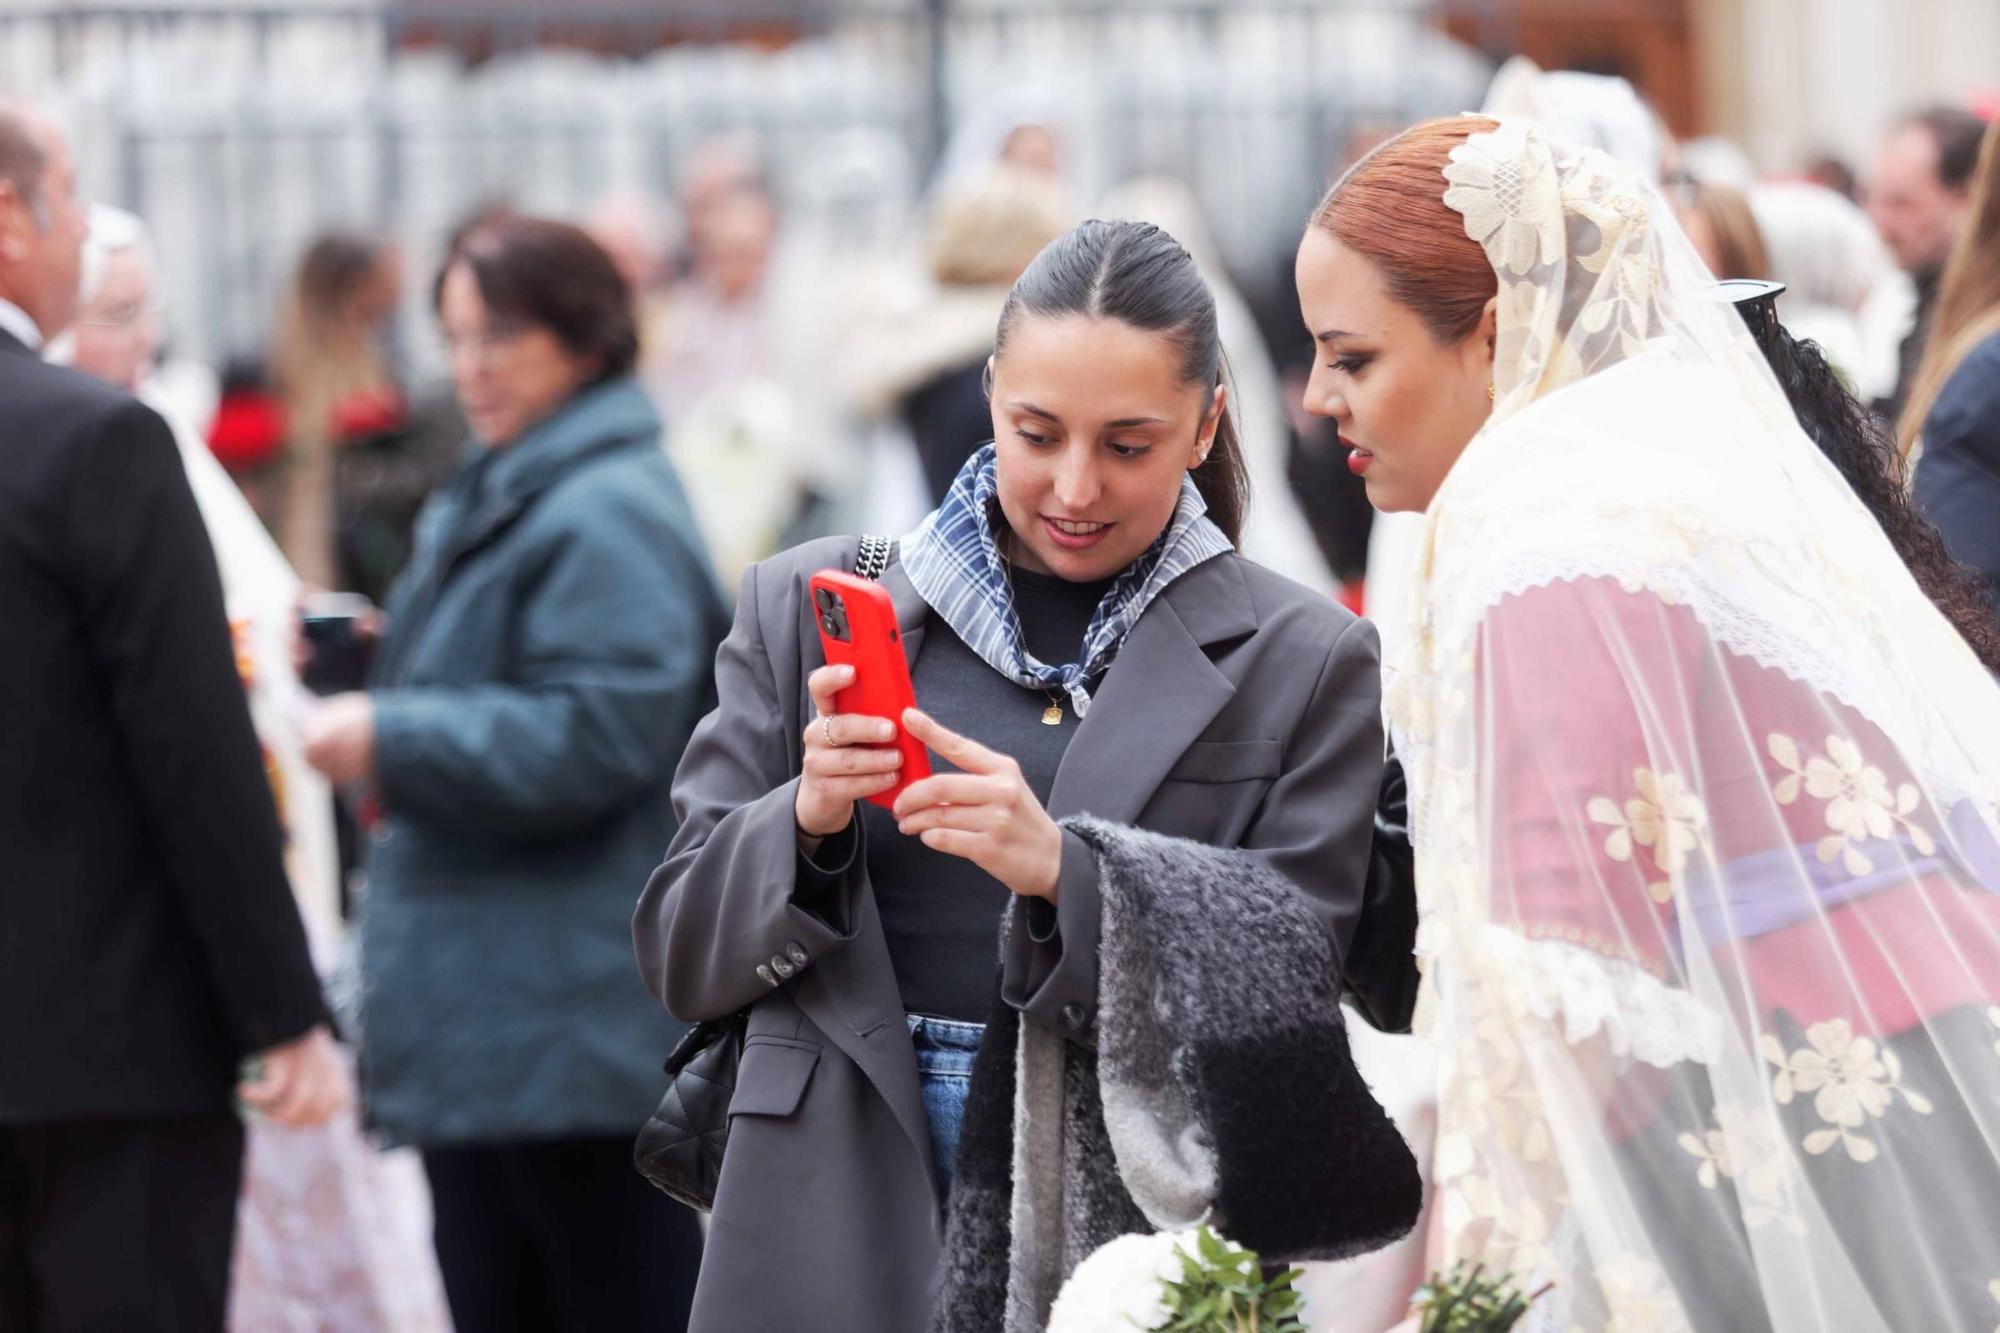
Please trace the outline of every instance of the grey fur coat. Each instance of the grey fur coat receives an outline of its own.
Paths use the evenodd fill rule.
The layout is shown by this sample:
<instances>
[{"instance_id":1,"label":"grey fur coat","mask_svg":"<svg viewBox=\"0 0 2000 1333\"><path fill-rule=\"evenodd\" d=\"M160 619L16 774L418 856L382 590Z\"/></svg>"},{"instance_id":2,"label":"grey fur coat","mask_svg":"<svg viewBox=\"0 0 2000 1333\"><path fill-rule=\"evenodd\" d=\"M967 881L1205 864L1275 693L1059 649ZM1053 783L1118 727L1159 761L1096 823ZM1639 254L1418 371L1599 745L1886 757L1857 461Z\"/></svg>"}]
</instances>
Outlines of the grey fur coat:
<instances>
[{"instance_id":1,"label":"grey fur coat","mask_svg":"<svg viewBox=\"0 0 2000 1333\"><path fill-rule=\"evenodd\" d=\"M1095 1051L999 1002L976 1062L948 1218L934 1326L938 1333L1029 1333L1042 1328L1061 1282L1092 1249L1122 1234L1206 1223L1271 1260L1335 1259L1377 1248L1409 1232L1421 1208L1421 1184L1413 1156L1351 1063L1339 1001L1339 974L1325 930L1292 882L1236 852L1087 818L1063 821L1097 856L1102 908L1098 1021Z\"/></svg>"}]
</instances>

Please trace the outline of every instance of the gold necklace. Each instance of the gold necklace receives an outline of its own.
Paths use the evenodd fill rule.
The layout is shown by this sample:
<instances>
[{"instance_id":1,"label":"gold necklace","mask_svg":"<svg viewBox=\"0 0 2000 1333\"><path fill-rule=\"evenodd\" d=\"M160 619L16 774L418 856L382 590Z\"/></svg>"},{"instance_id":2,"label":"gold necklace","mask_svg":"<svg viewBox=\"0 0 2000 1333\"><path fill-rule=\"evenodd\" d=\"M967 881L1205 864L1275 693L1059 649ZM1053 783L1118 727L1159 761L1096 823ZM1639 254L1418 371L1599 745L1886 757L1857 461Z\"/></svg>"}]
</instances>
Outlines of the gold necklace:
<instances>
[{"instance_id":1,"label":"gold necklace","mask_svg":"<svg viewBox=\"0 0 2000 1333\"><path fill-rule=\"evenodd\" d=\"M1051 691L1037 686L1049 700L1049 706L1044 710L1041 720L1044 726L1061 726L1064 719L1064 713L1059 692Z\"/></svg>"},{"instance_id":2,"label":"gold necklace","mask_svg":"<svg viewBox=\"0 0 2000 1333\"><path fill-rule=\"evenodd\" d=\"M1010 611L1014 619L1018 639L1025 652L1025 630L1019 614L1018 601L1012 576L1013 562L1004 549L1001 551L1004 577L1009 597ZM1048 699L1048 707L1042 712L1041 721L1044 726L1061 726L1064 720L1064 711L1062 705L1062 693L1036 684L1035 688Z\"/></svg>"}]
</instances>

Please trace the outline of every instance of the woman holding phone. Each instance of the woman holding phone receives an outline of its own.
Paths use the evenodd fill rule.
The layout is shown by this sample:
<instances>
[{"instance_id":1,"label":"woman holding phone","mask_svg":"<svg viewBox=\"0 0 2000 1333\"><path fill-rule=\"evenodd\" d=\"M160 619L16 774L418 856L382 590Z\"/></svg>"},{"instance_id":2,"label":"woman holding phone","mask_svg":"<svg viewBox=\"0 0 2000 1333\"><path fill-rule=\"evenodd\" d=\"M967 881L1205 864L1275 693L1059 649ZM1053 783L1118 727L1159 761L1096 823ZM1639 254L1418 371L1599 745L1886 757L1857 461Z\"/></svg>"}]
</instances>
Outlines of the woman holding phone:
<instances>
[{"instance_id":1,"label":"woman holding phone","mask_svg":"<svg viewBox=\"0 0 2000 1333\"><path fill-rule=\"evenodd\" d=\"M950 1243L978 1207L957 1148L972 1066L989 1015L1019 1013L1020 1027L1096 1045L1100 939L1111 936L1094 829L1152 830L1164 865L1193 839L1284 885L1337 965L1360 904L1383 754L1373 627L1234 551L1248 497L1223 377L1213 300L1184 249L1155 226L1091 221L1051 243L1017 282L1000 318L989 378L994 441L969 460L941 504L881 569L920 707L894 719L840 711L856 669L827 666L809 587L817 570L855 567L854 539L813 541L750 569L717 664L719 708L697 728L674 783L679 832L639 904L634 937L649 987L684 1021L750 1013L694 1320L704 1331L810 1325L830 1332L924 1327ZM910 782L894 744L902 727L935 755L933 775Z\"/></svg>"}]
</instances>

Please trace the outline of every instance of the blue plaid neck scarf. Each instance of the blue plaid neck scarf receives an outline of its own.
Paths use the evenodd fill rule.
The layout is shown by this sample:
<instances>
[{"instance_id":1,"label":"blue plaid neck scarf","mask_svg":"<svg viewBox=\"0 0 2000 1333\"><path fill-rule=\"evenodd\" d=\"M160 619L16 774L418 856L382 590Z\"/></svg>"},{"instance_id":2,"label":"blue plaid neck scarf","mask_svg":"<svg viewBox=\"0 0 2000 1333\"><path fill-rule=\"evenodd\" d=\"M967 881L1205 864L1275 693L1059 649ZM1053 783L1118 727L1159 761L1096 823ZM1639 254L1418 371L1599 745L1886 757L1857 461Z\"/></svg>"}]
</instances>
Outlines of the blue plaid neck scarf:
<instances>
[{"instance_id":1,"label":"blue plaid neck scarf","mask_svg":"<svg viewBox=\"0 0 2000 1333\"><path fill-rule=\"evenodd\" d=\"M1066 693L1081 719L1091 703L1087 683L1109 666L1128 631L1154 599L1176 579L1199 564L1234 549L1224 533L1205 516L1207 506L1191 477L1184 477L1178 507L1156 542L1116 578L1096 609L1084 637L1080 661L1056 666L1038 661L1026 648L995 532L998 517L996 447L989 443L966 462L939 507L901 544L901 563L919 595L981 659L1018 685Z\"/></svg>"}]
</instances>

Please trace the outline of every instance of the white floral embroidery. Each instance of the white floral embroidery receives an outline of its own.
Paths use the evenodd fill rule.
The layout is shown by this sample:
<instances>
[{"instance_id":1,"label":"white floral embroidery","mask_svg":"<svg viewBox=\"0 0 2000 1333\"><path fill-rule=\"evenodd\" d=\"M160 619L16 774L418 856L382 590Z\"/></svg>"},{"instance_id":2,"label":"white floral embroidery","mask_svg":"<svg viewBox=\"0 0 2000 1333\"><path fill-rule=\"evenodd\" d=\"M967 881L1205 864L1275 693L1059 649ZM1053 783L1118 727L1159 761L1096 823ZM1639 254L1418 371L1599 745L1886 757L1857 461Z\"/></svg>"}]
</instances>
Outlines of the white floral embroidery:
<instances>
[{"instance_id":1,"label":"white floral embroidery","mask_svg":"<svg viewBox=\"0 0 2000 1333\"><path fill-rule=\"evenodd\" d=\"M1683 1310L1657 1265L1636 1255L1622 1254L1597 1265L1596 1276L1609 1313L1605 1333L1676 1333L1691 1327Z\"/></svg>"},{"instance_id":2,"label":"white floral embroidery","mask_svg":"<svg viewBox=\"0 0 2000 1333\"><path fill-rule=\"evenodd\" d=\"M1766 1032L1759 1040L1759 1050L1778 1071L1773 1080L1773 1094L1779 1105L1788 1105L1798 1093L1812 1093L1815 1113L1831 1127L1807 1133L1801 1144L1809 1155L1822 1155L1839 1143L1856 1164L1874 1161L1880 1152L1874 1142L1853 1131L1886 1114L1898 1093L1912 1112L1928 1116L1934 1108L1925 1096L1902 1085L1899 1057L1867 1036L1856 1036L1845 1018L1814 1023L1806 1032L1808 1045L1788 1054L1775 1034Z\"/></svg>"},{"instance_id":3,"label":"white floral embroidery","mask_svg":"<svg viewBox=\"0 0 2000 1333\"><path fill-rule=\"evenodd\" d=\"M1656 902L1667 903L1673 898L1672 880L1684 871L1690 854L1704 842L1708 821L1707 809L1679 775L1640 768L1633 773L1638 798L1626 801L1622 809L1610 797L1598 796L1589 802L1585 812L1593 822L1612 828L1604 843L1606 855L1616 862L1631 861L1634 843L1653 850L1654 863L1669 879L1647 885L1649 894Z\"/></svg>"},{"instance_id":4,"label":"white floral embroidery","mask_svg":"<svg viewBox=\"0 0 2000 1333\"><path fill-rule=\"evenodd\" d=\"M1923 801L1917 785L1905 782L1892 789L1884 771L1867 763L1859 747L1846 737L1828 736L1825 755L1814 755L1803 762L1796 740L1775 732L1766 741L1770 756L1788 773L1772 789L1779 804L1794 804L1802 792L1826 802L1825 819L1831 833L1817 844L1818 859L1827 864L1839 857L1845 870L1854 877L1873 873L1874 861L1855 844L1872 839L1889 839L1900 826L1920 853L1931 856L1937 848L1929 831L1909 818Z\"/></svg>"},{"instance_id":5,"label":"white floral embroidery","mask_svg":"<svg viewBox=\"0 0 2000 1333\"><path fill-rule=\"evenodd\" d=\"M1608 328L1616 331L1621 352L1627 356L1637 355L1642 349L1649 330L1642 324L1652 306L1652 296L1660 281L1659 265L1650 253L1640 252L1609 260L1609 273L1600 279L1589 304L1585 306L1578 319L1579 327L1588 334L1603 334ZM1589 259L1580 261L1588 268Z\"/></svg>"},{"instance_id":6,"label":"white floral embroidery","mask_svg":"<svg viewBox=\"0 0 2000 1333\"><path fill-rule=\"evenodd\" d=\"M1745 1224L1753 1228L1776 1222L1793 1234L1805 1234L1804 1224L1791 1209L1789 1188L1793 1158L1777 1118L1767 1110L1724 1103L1713 1107L1712 1126L1700 1135L1684 1132L1678 1138L1679 1145L1699 1162L1696 1179L1704 1188L1713 1190L1725 1179L1734 1183Z\"/></svg>"},{"instance_id":7,"label":"white floral embroidery","mask_svg":"<svg viewBox=\"0 0 2000 1333\"><path fill-rule=\"evenodd\" d=\"M1575 255L1576 264L1590 273L1603 274L1615 267L1614 256L1634 238L1644 235L1651 214L1644 197L1607 181L1595 162L1585 157L1562 190L1564 208L1591 222L1597 231L1599 247L1590 253ZM1635 301L1650 301L1659 282L1656 266L1648 271L1644 283L1629 289Z\"/></svg>"},{"instance_id":8,"label":"white floral embroidery","mask_svg":"<svg viewBox=\"0 0 2000 1333\"><path fill-rule=\"evenodd\" d=\"M1484 245L1499 271L1521 276L1562 259L1565 247L1560 193L1546 186L1555 179L1547 146L1540 136L1530 136L1524 123L1513 122L1453 149L1443 175L1451 184L1442 197L1446 205L1464 215L1466 235Z\"/></svg>"}]
</instances>

